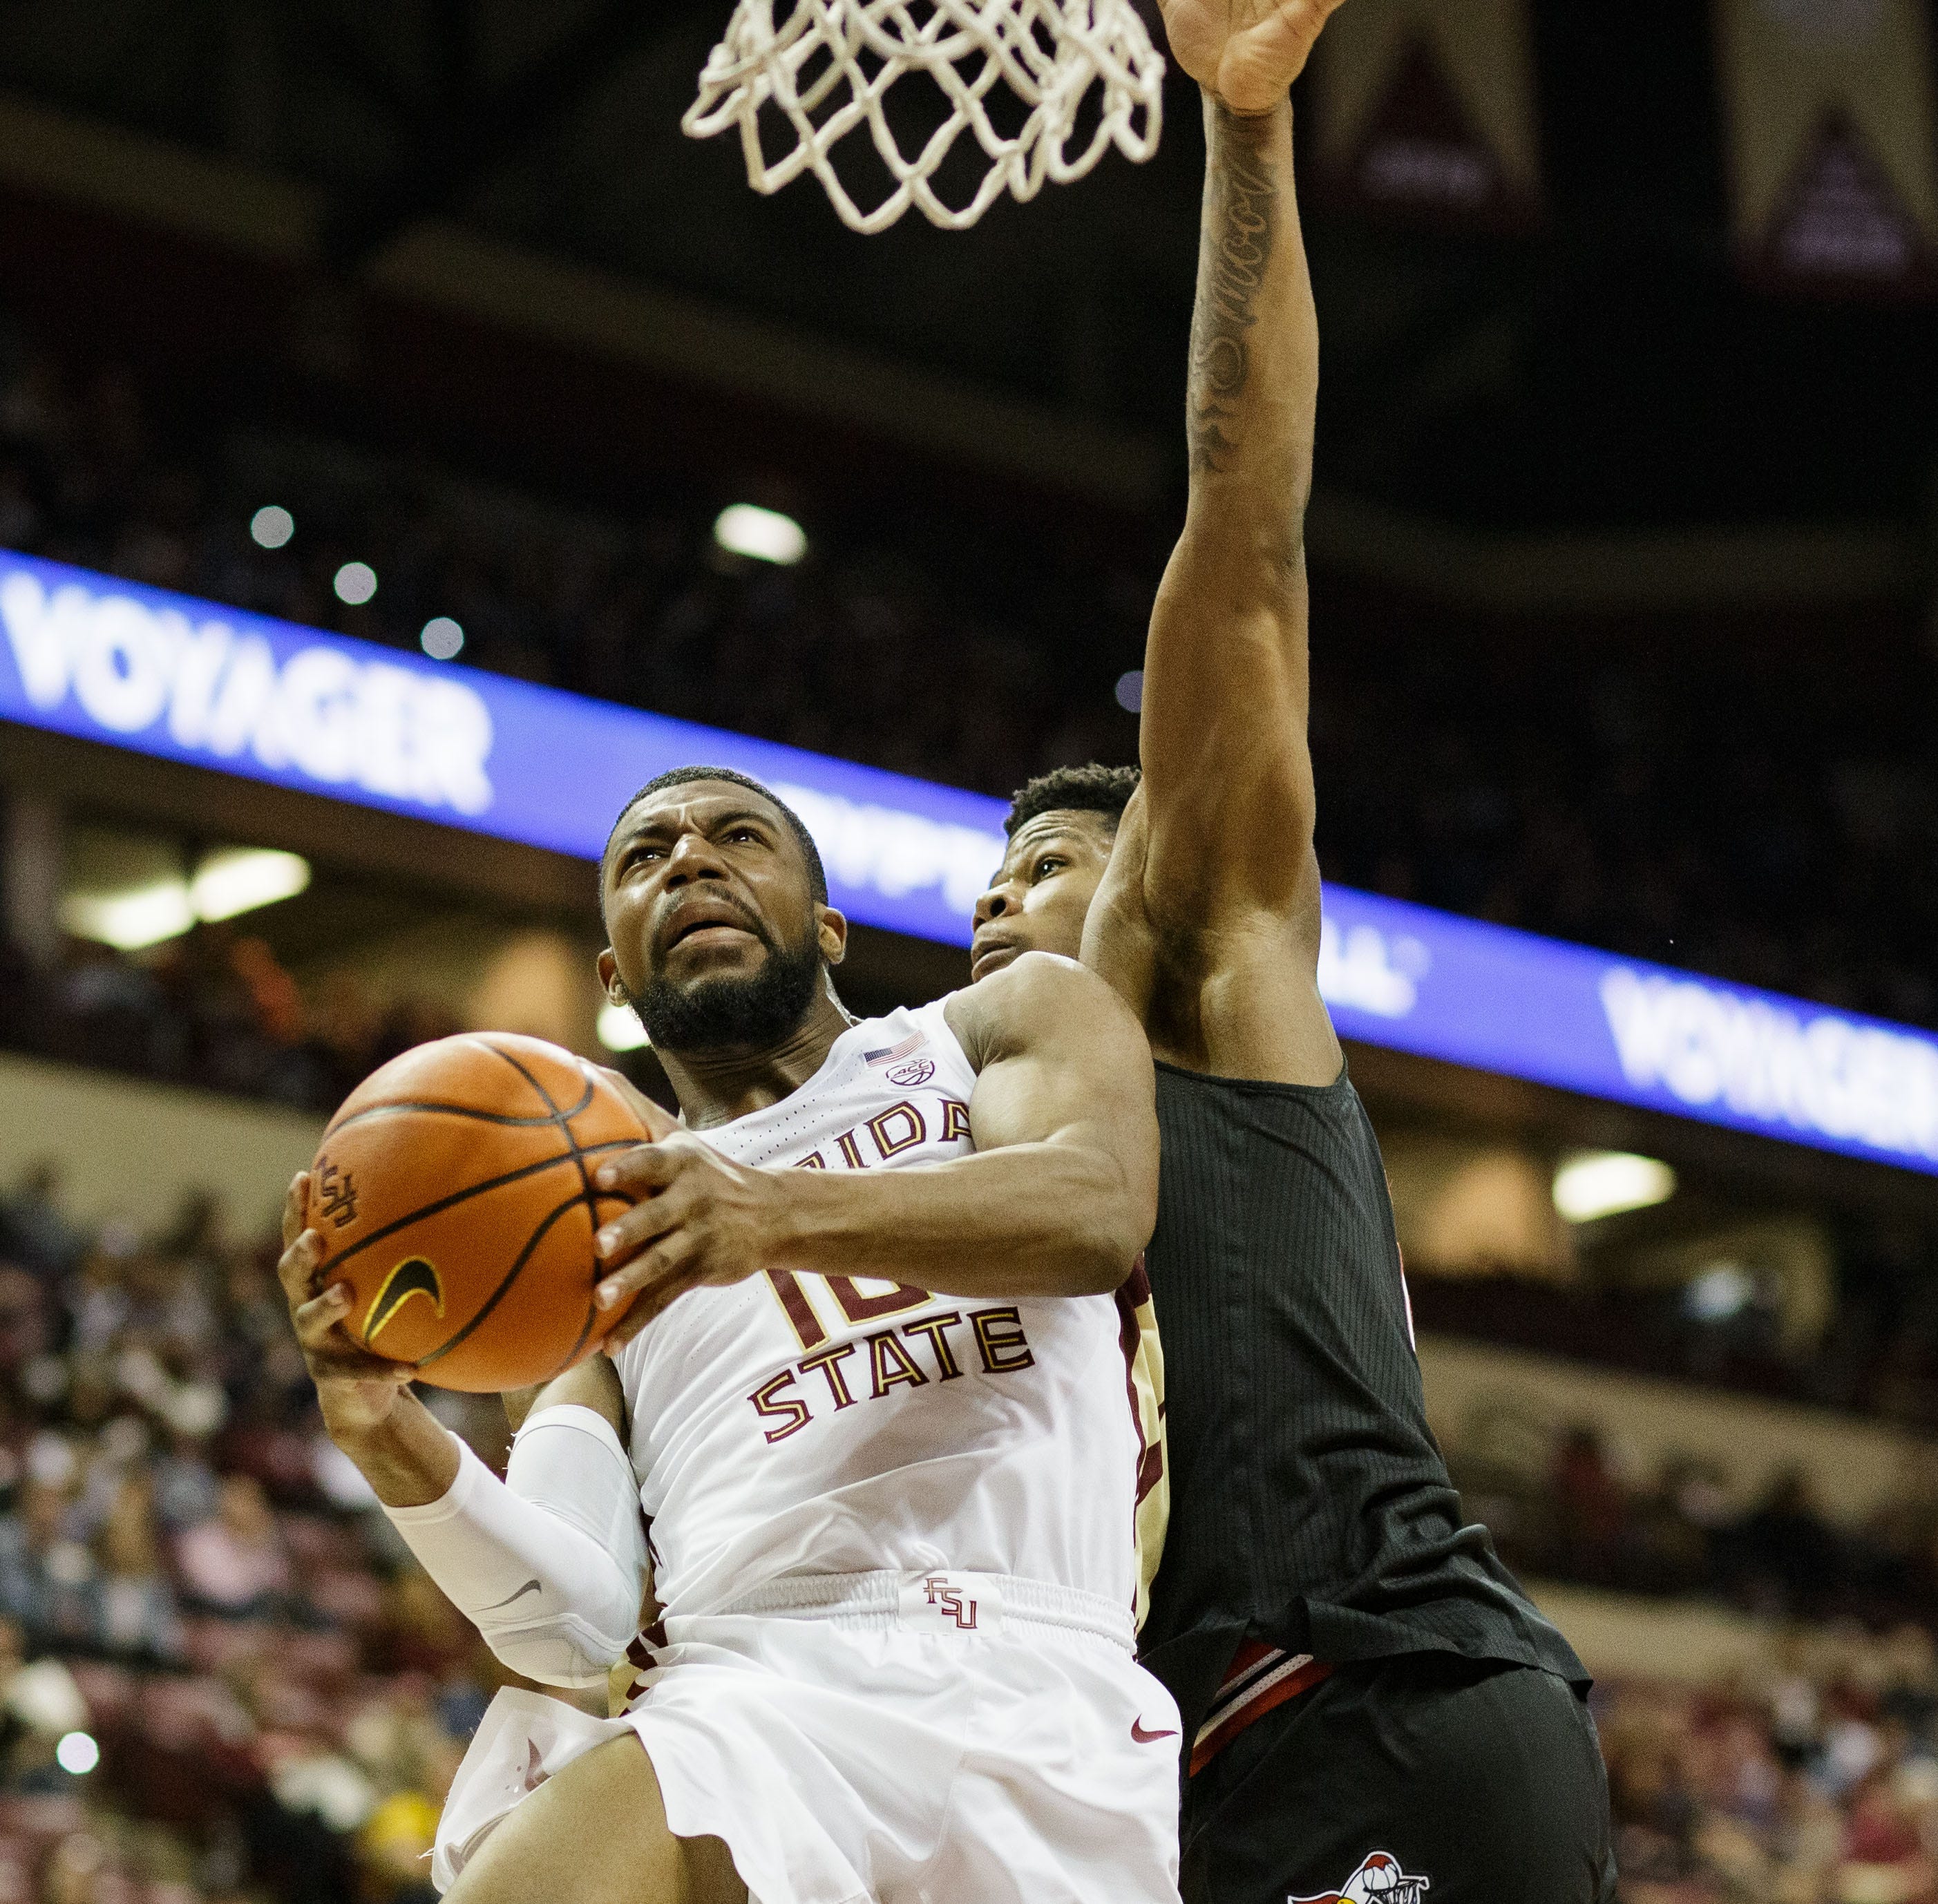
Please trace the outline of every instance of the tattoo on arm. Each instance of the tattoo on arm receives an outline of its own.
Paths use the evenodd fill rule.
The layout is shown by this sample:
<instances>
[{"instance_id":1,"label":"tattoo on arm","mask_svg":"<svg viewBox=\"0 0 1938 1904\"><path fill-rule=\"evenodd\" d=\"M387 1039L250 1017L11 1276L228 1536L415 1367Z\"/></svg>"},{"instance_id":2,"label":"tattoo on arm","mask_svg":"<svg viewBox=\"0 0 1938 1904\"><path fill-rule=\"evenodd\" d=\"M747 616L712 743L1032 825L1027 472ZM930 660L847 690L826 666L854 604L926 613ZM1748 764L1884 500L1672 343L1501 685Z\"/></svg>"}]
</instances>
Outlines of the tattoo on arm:
<instances>
[{"instance_id":1,"label":"tattoo on arm","mask_svg":"<svg viewBox=\"0 0 1938 1904\"><path fill-rule=\"evenodd\" d=\"M1218 147L1207 187L1211 199L1205 224L1192 341L1189 385L1191 460L1193 472L1223 473L1237 452L1238 406L1249 380L1247 333L1256 322L1254 306L1271 258L1278 223L1278 186L1264 145L1271 122L1232 114L1220 106L1213 109Z\"/></svg>"}]
</instances>

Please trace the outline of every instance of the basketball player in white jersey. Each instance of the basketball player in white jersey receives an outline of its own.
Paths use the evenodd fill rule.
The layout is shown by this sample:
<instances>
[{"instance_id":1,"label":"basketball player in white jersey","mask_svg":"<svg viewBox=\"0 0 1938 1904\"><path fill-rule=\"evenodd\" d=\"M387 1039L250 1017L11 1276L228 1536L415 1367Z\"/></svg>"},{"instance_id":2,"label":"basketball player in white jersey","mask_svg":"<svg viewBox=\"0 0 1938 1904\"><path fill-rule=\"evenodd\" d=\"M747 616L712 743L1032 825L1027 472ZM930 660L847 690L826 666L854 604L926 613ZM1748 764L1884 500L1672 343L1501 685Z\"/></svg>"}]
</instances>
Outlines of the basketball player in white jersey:
<instances>
[{"instance_id":1,"label":"basketball player in white jersey","mask_svg":"<svg viewBox=\"0 0 1938 1904\"><path fill-rule=\"evenodd\" d=\"M1136 1494L1143 1454L1115 1302L1154 1221L1157 1146L1151 1064L1143 1034L1114 993L1074 962L1040 955L939 1004L856 1024L829 982L846 932L800 822L756 783L708 768L663 776L621 815L602 867L608 995L637 1010L678 1092L687 1127L601 1167L603 1184L639 1200L601 1234L603 1304L626 1310L608 1350L535 1398L501 1483L410 1395L407 1371L363 1353L344 1331L348 1291L317 1284L318 1239L301 1229L303 1181L293 1192L281 1273L329 1426L433 1575L515 1671L557 1685L602 1685L635 1635L648 1571L661 1611L623 1715L598 1720L533 1693L500 1693L452 1789L435 1872L455 1904L1174 1904L1176 1708L1133 1659Z\"/></svg>"}]
</instances>

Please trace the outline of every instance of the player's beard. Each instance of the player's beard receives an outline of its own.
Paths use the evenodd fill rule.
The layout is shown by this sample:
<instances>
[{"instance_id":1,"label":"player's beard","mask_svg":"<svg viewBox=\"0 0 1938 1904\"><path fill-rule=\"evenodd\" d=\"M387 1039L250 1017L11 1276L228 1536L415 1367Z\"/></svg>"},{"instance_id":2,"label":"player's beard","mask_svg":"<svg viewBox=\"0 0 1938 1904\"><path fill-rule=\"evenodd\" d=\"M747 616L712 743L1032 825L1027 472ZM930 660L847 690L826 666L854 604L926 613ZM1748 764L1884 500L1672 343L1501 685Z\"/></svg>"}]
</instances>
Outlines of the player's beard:
<instances>
[{"instance_id":1,"label":"player's beard","mask_svg":"<svg viewBox=\"0 0 1938 1904\"><path fill-rule=\"evenodd\" d=\"M781 1043L800 1025L812 1007L823 967L819 942L811 933L798 947L788 949L763 936L769 955L758 971L750 975L706 978L682 986L655 973L630 1001L653 1046L670 1052L758 1049Z\"/></svg>"}]
</instances>

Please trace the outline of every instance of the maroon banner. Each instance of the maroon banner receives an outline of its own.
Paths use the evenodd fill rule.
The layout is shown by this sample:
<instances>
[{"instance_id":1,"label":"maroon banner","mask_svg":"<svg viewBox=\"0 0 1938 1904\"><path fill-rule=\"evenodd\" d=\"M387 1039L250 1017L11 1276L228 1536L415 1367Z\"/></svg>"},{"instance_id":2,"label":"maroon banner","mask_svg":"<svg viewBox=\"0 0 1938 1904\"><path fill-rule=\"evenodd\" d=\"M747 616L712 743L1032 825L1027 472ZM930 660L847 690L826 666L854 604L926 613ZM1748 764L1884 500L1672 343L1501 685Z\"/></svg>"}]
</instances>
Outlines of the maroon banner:
<instances>
[{"instance_id":1,"label":"maroon banner","mask_svg":"<svg viewBox=\"0 0 1938 1904\"><path fill-rule=\"evenodd\" d=\"M1539 219L1542 197L1537 118L1526 0L1353 0L1330 21L1315 59L1312 97L1320 191L1330 203L1416 221L1492 229L1523 229Z\"/></svg>"},{"instance_id":2,"label":"maroon banner","mask_svg":"<svg viewBox=\"0 0 1938 1904\"><path fill-rule=\"evenodd\" d=\"M1790 295L1838 299L1928 297L1938 290L1938 115L1934 115L1928 0L1718 0L1718 52L1730 132L1735 247L1743 270L1755 283Z\"/></svg>"}]
</instances>

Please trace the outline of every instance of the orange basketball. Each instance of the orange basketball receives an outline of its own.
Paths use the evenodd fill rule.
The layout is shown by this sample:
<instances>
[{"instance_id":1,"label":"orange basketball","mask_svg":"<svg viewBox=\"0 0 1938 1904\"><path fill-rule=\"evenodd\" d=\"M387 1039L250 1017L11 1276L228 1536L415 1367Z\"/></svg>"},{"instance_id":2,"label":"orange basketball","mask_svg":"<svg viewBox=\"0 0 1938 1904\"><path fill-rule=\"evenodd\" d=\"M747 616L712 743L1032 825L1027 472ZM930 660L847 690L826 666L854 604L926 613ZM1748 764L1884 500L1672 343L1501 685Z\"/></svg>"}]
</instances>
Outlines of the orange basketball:
<instances>
[{"instance_id":1,"label":"orange basketball","mask_svg":"<svg viewBox=\"0 0 1938 1904\"><path fill-rule=\"evenodd\" d=\"M374 1353L418 1365L426 1382L454 1389L492 1392L545 1382L593 1353L617 1318L594 1309L595 1231L626 1201L595 1191L591 1174L602 1158L649 1140L640 1116L606 1075L567 1051L532 1037L494 1033L452 1037L415 1048L381 1067L348 1098L327 1128L312 1170L307 1221L326 1240L325 1280L349 1282L357 1299L345 1326Z\"/></svg>"}]
</instances>

